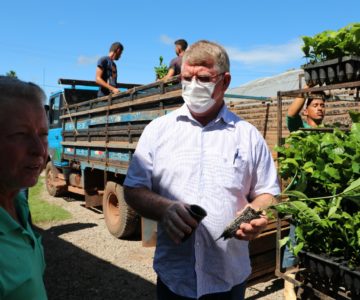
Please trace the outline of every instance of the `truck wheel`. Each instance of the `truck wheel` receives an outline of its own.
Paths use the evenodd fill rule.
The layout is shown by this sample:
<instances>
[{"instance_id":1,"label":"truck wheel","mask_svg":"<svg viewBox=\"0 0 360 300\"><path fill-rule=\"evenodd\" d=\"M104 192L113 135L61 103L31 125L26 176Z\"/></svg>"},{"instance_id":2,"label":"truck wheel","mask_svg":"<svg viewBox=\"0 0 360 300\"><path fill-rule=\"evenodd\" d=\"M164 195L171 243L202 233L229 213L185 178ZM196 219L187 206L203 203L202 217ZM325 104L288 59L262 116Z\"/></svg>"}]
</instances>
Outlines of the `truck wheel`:
<instances>
[{"instance_id":1,"label":"truck wheel","mask_svg":"<svg viewBox=\"0 0 360 300\"><path fill-rule=\"evenodd\" d=\"M64 195L64 187L55 185L56 177L59 171L53 166L51 161L49 161L46 166L45 172L46 178L46 187L48 192L51 196L56 197L61 196L63 193Z\"/></svg>"},{"instance_id":2,"label":"truck wheel","mask_svg":"<svg viewBox=\"0 0 360 300\"><path fill-rule=\"evenodd\" d=\"M138 227L140 226L139 217L133 209L128 206L124 199L123 194L123 190L122 186L114 182L107 182L104 193L103 198L103 210L105 222L110 233L117 238L125 238L130 236L135 233Z\"/></svg>"}]
</instances>

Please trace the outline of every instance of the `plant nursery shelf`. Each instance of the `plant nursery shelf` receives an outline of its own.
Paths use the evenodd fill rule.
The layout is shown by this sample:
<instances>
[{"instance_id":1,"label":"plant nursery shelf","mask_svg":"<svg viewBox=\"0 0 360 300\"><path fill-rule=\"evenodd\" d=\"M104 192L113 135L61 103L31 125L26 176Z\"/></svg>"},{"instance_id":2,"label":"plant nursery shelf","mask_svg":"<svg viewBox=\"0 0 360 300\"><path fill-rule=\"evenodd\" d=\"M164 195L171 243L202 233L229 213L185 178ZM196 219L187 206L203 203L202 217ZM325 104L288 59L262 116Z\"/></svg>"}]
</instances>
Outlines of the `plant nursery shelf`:
<instances>
[{"instance_id":1,"label":"plant nursery shelf","mask_svg":"<svg viewBox=\"0 0 360 300\"><path fill-rule=\"evenodd\" d=\"M278 98L281 97L295 97L300 96L305 93L309 93L310 92L315 93L327 90L348 89L356 88L360 88L360 80L358 81L348 82L332 84L330 85L325 85L318 87L314 87L310 88L293 90L283 91L279 91L278 94Z\"/></svg>"}]
</instances>

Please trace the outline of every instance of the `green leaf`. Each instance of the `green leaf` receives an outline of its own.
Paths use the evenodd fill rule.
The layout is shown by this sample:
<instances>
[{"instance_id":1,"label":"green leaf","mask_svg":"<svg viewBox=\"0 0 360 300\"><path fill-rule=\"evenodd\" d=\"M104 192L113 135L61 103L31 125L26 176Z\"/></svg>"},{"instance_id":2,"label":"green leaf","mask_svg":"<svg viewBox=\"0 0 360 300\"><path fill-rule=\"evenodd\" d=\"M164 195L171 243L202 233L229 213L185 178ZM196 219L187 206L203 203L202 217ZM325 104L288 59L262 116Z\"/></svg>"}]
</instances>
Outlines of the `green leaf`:
<instances>
[{"instance_id":1,"label":"green leaf","mask_svg":"<svg viewBox=\"0 0 360 300\"><path fill-rule=\"evenodd\" d=\"M283 163L283 164L287 164L292 165L297 168L299 166L297 161L295 159L291 158L288 158L284 160Z\"/></svg>"},{"instance_id":2,"label":"green leaf","mask_svg":"<svg viewBox=\"0 0 360 300\"><path fill-rule=\"evenodd\" d=\"M328 218L331 218L336 212L338 208L339 207L334 206L330 208L328 214Z\"/></svg>"},{"instance_id":3,"label":"green leaf","mask_svg":"<svg viewBox=\"0 0 360 300\"><path fill-rule=\"evenodd\" d=\"M342 193L342 194L346 194L353 191L358 190L360 187L360 178L358 178L358 179L352 182Z\"/></svg>"},{"instance_id":4,"label":"green leaf","mask_svg":"<svg viewBox=\"0 0 360 300\"><path fill-rule=\"evenodd\" d=\"M304 200L308 199L308 197L302 192L295 190L290 190L283 194L285 195L299 199Z\"/></svg>"},{"instance_id":5,"label":"green leaf","mask_svg":"<svg viewBox=\"0 0 360 300\"><path fill-rule=\"evenodd\" d=\"M290 236L286 236L288 237L284 237L283 239L279 240L279 247L281 248L287 244L290 239Z\"/></svg>"},{"instance_id":6,"label":"green leaf","mask_svg":"<svg viewBox=\"0 0 360 300\"><path fill-rule=\"evenodd\" d=\"M302 241L306 240L304 238L303 231L301 226L297 226L296 228L295 226L295 234L297 241Z\"/></svg>"},{"instance_id":7,"label":"green leaf","mask_svg":"<svg viewBox=\"0 0 360 300\"><path fill-rule=\"evenodd\" d=\"M335 179L339 180L340 178L339 170L328 165L326 165L324 171L330 176Z\"/></svg>"},{"instance_id":8,"label":"green leaf","mask_svg":"<svg viewBox=\"0 0 360 300\"><path fill-rule=\"evenodd\" d=\"M293 249L294 255L297 256L298 256L299 251L302 250L302 249L304 245L304 244L303 242L299 242Z\"/></svg>"},{"instance_id":9,"label":"green leaf","mask_svg":"<svg viewBox=\"0 0 360 300\"><path fill-rule=\"evenodd\" d=\"M316 168L316 164L312 161L308 161L302 166L304 167L302 167L305 172L310 173L312 174L314 171L315 166Z\"/></svg>"},{"instance_id":10,"label":"green leaf","mask_svg":"<svg viewBox=\"0 0 360 300\"><path fill-rule=\"evenodd\" d=\"M360 135L360 123L353 123L351 129L351 133L355 135L355 137L359 137Z\"/></svg>"},{"instance_id":11,"label":"green leaf","mask_svg":"<svg viewBox=\"0 0 360 300\"><path fill-rule=\"evenodd\" d=\"M360 163L354 162L352 164L352 171L355 173L359 174L360 172Z\"/></svg>"},{"instance_id":12,"label":"green leaf","mask_svg":"<svg viewBox=\"0 0 360 300\"><path fill-rule=\"evenodd\" d=\"M308 220L308 221L312 222L321 227L325 226L324 225L318 214L315 211L309 207L308 207L306 203L301 201L290 201L289 204L291 206L297 210L299 212L300 216L302 215L306 217Z\"/></svg>"}]
</instances>

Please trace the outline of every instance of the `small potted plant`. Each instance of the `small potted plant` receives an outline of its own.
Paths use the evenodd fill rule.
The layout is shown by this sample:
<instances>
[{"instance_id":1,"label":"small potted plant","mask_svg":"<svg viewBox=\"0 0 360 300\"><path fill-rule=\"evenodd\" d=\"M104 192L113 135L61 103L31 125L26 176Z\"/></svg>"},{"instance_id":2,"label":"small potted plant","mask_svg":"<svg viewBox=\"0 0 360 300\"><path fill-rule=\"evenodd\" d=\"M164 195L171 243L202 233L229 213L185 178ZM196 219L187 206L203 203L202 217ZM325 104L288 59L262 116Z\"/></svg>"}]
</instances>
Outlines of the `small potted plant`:
<instances>
[{"instance_id":1,"label":"small potted plant","mask_svg":"<svg viewBox=\"0 0 360 300\"><path fill-rule=\"evenodd\" d=\"M159 58L159 66L154 67L155 72L156 76L156 80L163 78L168 72L168 67L164 64L163 63L163 58L161 55Z\"/></svg>"}]
</instances>

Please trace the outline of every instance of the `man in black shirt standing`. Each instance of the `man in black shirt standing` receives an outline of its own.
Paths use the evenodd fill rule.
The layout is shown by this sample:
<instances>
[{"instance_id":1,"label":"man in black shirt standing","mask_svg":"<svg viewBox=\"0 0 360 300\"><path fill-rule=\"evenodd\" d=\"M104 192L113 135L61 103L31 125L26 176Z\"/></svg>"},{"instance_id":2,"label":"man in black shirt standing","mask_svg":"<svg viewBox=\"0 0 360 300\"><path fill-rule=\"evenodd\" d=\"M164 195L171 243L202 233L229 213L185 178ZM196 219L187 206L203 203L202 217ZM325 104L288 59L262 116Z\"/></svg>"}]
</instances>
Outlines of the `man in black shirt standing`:
<instances>
[{"instance_id":1,"label":"man in black shirt standing","mask_svg":"<svg viewBox=\"0 0 360 300\"><path fill-rule=\"evenodd\" d=\"M96 75L96 82L100 87L98 93L98 97L102 97L111 93L117 93L121 91L117 87L117 69L116 65L114 61L118 60L120 58L124 48L120 42L116 42L111 45L108 56L101 57L97 62Z\"/></svg>"}]
</instances>

